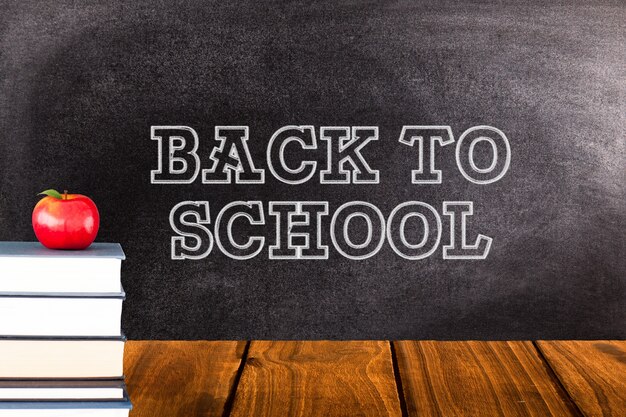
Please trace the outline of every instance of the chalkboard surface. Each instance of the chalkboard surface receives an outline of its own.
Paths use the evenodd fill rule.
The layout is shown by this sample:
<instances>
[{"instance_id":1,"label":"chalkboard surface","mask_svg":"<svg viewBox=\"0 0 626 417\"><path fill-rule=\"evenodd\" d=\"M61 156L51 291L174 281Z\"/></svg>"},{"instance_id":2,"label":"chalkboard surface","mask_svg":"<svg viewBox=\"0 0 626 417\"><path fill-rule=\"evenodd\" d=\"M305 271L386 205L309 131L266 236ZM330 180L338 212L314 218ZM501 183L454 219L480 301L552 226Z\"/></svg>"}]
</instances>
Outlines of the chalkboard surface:
<instances>
[{"instance_id":1,"label":"chalkboard surface","mask_svg":"<svg viewBox=\"0 0 626 417\"><path fill-rule=\"evenodd\" d=\"M577 2L548 6L541 2L297 2L143 1L1 1L0 15L0 240L34 240L29 217L38 192L53 187L92 196L102 216L99 242L121 242L128 259L123 263L123 283L127 293L123 321L128 338L186 339L255 338L423 338L451 339L626 338L625 163L626 63L626 6L622 3ZM267 246L257 257L236 261L216 249L202 260L171 260L170 210L177 204L184 201L209 201L212 219L231 201L276 201L329 201L321 239L330 248L327 260L269 260ZM489 255L481 260L442 259L442 246L431 256L420 260L404 259L385 243L376 255L362 260L348 259L332 247L328 224L333 212L348 201L370 201L387 219L393 209L405 201L422 201L442 212L443 201L473 201L473 214L468 224L468 239L483 234L493 239ZM266 148L273 133L286 125L327 126L376 126L380 137L362 150L372 168L380 171L380 184L320 184L319 177L299 186L278 181L267 171ZM198 133L201 168L209 168L215 126L248 126L250 155L257 168L266 170L265 184L152 184L151 173L158 165L157 142L151 139L151 126L188 126ZM398 142L406 125L449 125L456 139L471 126L490 125L505 133L510 144L511 165L504 177L488 186L467 181L456 166L454 145L441 147L434 161L443 174L442 184L412 184L411 171L416 169L417 149ZM269 245L275 238L275 226L269 222L265 230ZM291 149L296 162L308 154L302 148ZM443 235L450 228L449 217L441 214ZM327 153L319 152L313 158L323 165ZM365 221L354 219L356 229L365 227Z\"/></svg>"}]
</instances>

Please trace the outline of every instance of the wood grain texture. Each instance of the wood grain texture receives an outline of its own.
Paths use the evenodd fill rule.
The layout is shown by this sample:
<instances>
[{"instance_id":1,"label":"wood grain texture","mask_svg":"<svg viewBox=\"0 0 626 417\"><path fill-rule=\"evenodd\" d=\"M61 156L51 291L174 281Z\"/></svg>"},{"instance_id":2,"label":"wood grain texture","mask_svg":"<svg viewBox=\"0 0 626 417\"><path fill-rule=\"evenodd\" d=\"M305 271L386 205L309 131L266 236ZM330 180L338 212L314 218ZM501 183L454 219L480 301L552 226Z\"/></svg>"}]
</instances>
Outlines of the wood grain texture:
<instances>
[{"instance_id":1,"label":"wood grain texture","mask_svg":"<svg viewBox=\"0 0 626 417\"><path fill-rule=\"evenodd\" d=\"M330 417L401 416L400 404L394 376L389 342L377 341L253 341L236 394L231 417L294 417L311 416Z\"/></svg>"},{"instance_id":2,"label":"wood grain texture","mask_svg":"<svg viewBox=\"0 0 626 417\"><path fill-rule=\"evenodd\" d=\"M223 416L224 407L234 383L246 342L223 341L128 341L125 347L125 370L126 382L133 407L131 417L194 417Z\"/></svg>"},{"instance_id":3,"label":"wood grain texture","mask_svg":"<svg viewBox=\"0 0 626 417\"><path fill-rule=\"evenodd\" d=\"M439 416L443 417L464 416L534 416L538 417L557 416L577 416L578 412L540 357L532 342L478 342L394 341L405 400L409 416Z\"/></svg>"},{"instance_id":4,"label":"wood grain texture","mask_svg":"<svg viewBox=\"0 0 626 417\"><path fill-rule=\"evenodd\" d=\"M626 341L538 341L537 345L550 365L581 411L586 417L606 416L617 417L626 416Z\"/></svg>"}]
</instances>

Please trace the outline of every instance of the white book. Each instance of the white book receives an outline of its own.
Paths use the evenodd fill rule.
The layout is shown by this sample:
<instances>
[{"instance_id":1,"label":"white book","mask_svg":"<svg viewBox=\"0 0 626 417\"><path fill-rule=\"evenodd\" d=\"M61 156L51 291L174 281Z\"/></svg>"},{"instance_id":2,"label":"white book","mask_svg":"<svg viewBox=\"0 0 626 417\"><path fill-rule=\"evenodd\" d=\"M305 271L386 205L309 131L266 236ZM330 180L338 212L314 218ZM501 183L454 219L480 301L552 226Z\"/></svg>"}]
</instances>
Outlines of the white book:
<instances>
[{"instance_id":1,"label":"white book","mask_svg":"<svg viewBox=\"0 0 626 417\"><path fill-rule=\"evenodd\" d=\"M28 380L21 379L17 380L0 380L0 401L8 400L25 402L30 401L61 400L121 400L125 398L125 383L121 380Z\"/></svg>"},{"instance_id":2,"label":"white book","mask_svg":"<svg viewBox=\"0 0 626 417\"><path fill-rule=\"evenodd\" d=\"M71 404L63 408L9 408L5 407L0 402L0 417L128 417L131 409L122 404L116 407L114 403L105 408L87 408L89 404L80 405L85 408L70 408ZM56 406L62 406L65 404L53 404Z\"/></svg>"},{"instance_id":3,"label":"white book","mask_svg":"<svg viewBox=\"0 0 626 417\"><path fill-rule=\"evenodd\" d=\"M36 379L53 378L123 378L123 358L125 337L53 338L16 337L0 337L0 378L32 378Z\"/></svg>"},{"instance_id":4,"label":"white book","mask_svg":"<svg viewBox=\"0 0 626 417\"><path fill-rule=\"evenodd\" d=\"M85 250L52 250L46 248L38 242L0 242L0 292L50 292L65 293L69 292L84 293L88 292L103 293L119 293L121 289L121 262L125 259L125 255L120 245L116 243L94 243Z\"/></svg>"},{"instance_id":5,"label":"white book","mask_svg":"<svg viewBox=\"0 0 626 417\"><path fill-rule=\"evenodd\" d=\"M124 293L112 294L104 294L86 293L82 294L32 293L0 293L0 335L23 336L121 336L121 322L122 304L125 297Z\"/></svg>"}]
</instances>

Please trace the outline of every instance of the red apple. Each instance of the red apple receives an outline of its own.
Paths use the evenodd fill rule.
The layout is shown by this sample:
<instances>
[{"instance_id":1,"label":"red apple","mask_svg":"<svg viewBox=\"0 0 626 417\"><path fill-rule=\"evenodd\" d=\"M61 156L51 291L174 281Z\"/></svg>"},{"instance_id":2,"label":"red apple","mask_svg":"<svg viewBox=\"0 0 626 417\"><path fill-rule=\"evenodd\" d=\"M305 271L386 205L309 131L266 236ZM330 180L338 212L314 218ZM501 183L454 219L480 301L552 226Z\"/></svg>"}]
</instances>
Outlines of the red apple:
<instances>
[{"instance_id":1,"label":"red apple","mask_svg":"<svg viewBox=\"0 0 626 417\"><path fill-rule=\"evenodd\" d=\"M37 239L46 247L52 249L62 249L81 250L86 248L95 240L99 227L99 214L95 203L88 197L78 194L68 194L66 190L63 194L51 189L39 194L47 195L37 203L32 213L32 224Z\"/></svg>"}]
</instances>

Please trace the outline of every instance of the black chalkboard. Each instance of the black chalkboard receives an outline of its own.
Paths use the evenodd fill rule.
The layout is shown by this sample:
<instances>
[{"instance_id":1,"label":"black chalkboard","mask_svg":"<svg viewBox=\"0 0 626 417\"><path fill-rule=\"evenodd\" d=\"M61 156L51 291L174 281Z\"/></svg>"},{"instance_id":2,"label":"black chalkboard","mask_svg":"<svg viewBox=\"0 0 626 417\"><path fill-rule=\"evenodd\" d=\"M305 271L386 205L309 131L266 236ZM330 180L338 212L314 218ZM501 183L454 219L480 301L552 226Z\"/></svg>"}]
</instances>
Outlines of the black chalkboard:
<instances>
[{"instance_id":1,"label":"black chalkboard","mask_svg":"<svg viewBox=\"0 0 626 417\"><path fill-rule=\"evenodd\" d=\"M624 3L576 2L549 6L541 2L361 2L345 1L297 2L143 1L74 2L2 1L0 7L0 240L34 240L29 217L38 192L53 187L90 195L98 205L102 220L98 241L120 241L127 255L122 272L126 293L124 328L130 339L311 338L426 338L449 339L626 338L626 212L625 143L626 85L624 81L626 7ZM386 220L405 201L421 201L435 208L441 218L442 242L432 255L419 260L404 259L385 241L375 256L352 260L335 249L329 230L333 213L350 200L374 204ZM266 156L269 139L283 126L313 126L320 150L312 153L292 142L289 165L305 159L324 167L328 159L321 136L321 127L375 127L379 136L362 149L370 168L380 171L379 184L320 184L319 173L303 184L282 183L270 174ZM198 134L201 169L210 169L216 126L248 126L250 159L266 175L264 184L204 184L200 177L189 184L153 184L150 173L158 169L158 141L151 137L153 126L186 126ZM266 247L251 259L233 259L215 247L203 260L171 259L173 230L169 219L172 208L184 201L208 201L212 225L221 209L234 201L260 201L266 214ZM399 142L404 126L448 126L457 144L462 134L474 126L491 126L505 133L510 145L510 165L503 177L488 185L466 180L456 163L454 143L440 148L434 162L442 174L441 184L413 184L418 149ZM268 214L270 201L328 201L320 240L329 247L327 259L269 259L269 245L276 241L275 217ZM473 201L473 214L466 223L468 240L481 234L493 239L486 259L443 259L444 240L450 229L450 217L443 214L444 201ZM241 242L260 230L239 220L236 239ZM476 145L477 166L489 165L491 147ZM355 236L368 227L363 217L353 217ZM416 222L405 239L418 239L420 223ZM383 232L374 224L373 235Z\"/></svg>"}]
</instances>

